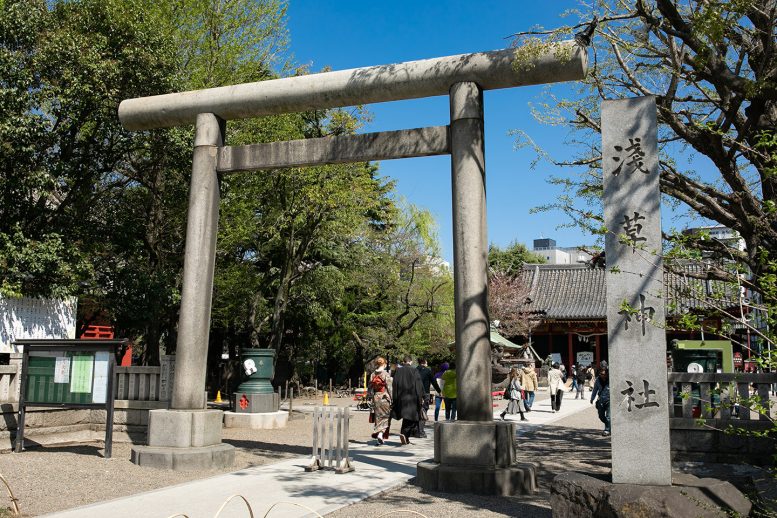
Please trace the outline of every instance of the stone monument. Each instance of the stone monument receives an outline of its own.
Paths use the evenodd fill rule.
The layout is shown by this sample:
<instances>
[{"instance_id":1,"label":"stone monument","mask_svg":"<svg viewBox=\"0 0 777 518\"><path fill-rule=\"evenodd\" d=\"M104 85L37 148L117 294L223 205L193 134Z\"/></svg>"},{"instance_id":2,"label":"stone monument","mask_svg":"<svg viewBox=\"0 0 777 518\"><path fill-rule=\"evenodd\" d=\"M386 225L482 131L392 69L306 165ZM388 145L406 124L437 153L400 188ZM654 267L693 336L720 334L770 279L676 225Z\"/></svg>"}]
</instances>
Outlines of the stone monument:
<instances>
[{"instance_id":1,"label":"stone monument","mask_svg":"<svg viewBox=\"0 0 777 518\"><path fill-rule=\"evenodd\" d=\"M609 348L609 373L612 428L612 483L583 473L562 473L555 478L551 487L551 503L554 516L657 516L678 517L748 515L752 504L729 482L676 473L672 473L670 450L669 406L672 395L668 393L667 375L659 180L655 97L603 101L601 115L607 274L607 317Z\"/></svg>"},{"instance_id":2,"label":"stone monument","mask_svg":"<svg viewBox=\"0 0 777 518\"><path fill-rule=\"evenodd\" d=\"M608 230L605 241L607 264L606 282L612 431L612 482L655 485L671 485L671 472L665 325L656 112L655 98L651 96L602 102L602 135L605 226Z\"/></svg>"}]
</instances>

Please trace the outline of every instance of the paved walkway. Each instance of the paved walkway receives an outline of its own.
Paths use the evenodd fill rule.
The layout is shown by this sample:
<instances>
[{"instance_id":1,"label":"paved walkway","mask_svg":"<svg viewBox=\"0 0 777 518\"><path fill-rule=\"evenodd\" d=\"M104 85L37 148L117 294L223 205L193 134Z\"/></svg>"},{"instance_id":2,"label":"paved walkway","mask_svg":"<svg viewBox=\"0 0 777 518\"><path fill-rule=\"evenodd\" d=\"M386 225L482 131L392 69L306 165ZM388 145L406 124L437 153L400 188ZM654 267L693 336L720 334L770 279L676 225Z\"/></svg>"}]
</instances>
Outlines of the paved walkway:
<instances>
[{"instance_id":1,"label":"paved walkway","mask_svg":"<svg viewBox=\"0 0 777 518\"><path fill-rule=\"evenodd\" d=\"M351 441L351 454L354 460L355 471L345 474L336 474L327 470L310 473L303 472L308 458L292 459L268 465L243 470L123 498L48 515L52 518L102 518L171 517L180 513L192 518L212 518L224 502L232 495L239 494L249 501L255 516L263 516L272 505L279 504L270 512L269 518L315 516L307 510L286 502L303 505L323 515L371 496L403 484L415 475L417 462L433 457L433 438L415 439L412 445L401 447L398 443L388 442L379 448L370 442ZM551 413L549 400L536 400L528 422L518 422L519 434L553 422L583 410L589 406L588 401L565 398L560 412ZM249 515L246 506L240 499L233 499L220 514L220 518L242 518ZM503 405L494 411L497 417ZM512 419L520 420L516 414Z\"/></svg>"}]
</instances>

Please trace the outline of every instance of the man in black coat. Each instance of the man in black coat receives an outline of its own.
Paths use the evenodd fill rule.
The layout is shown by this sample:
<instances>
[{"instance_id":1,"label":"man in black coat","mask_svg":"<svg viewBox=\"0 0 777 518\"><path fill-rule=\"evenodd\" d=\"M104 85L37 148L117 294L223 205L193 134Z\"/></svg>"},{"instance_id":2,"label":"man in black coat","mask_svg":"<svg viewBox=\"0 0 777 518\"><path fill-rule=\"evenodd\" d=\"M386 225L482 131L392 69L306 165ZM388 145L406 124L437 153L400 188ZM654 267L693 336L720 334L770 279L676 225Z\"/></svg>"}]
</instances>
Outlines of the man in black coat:
<instances>
[{"instance_id":1,"label":"man in black coat","mask_svg":"<svg viewBox=\"0 0 777 518\"><path fill-rule=\"evenodd\" d=\"M397 420L402 419L400 438L401 444L409 444L409 438L419 436L419 423L421 416L421 407L424 393L419 372L411 366L412 361L410 357L405 357L402 365L397 371L393 379L392 408L392 417Z\"/></svg>"},{"instance_id":2,"label":"man in black coat","mask_svg":"<svg viewBox=\"0 0 777 518\"><path fill-rule=\"evenodd\" d=\"M431 387L433 386L439 394L441 391L437 383L431 370L427 365L426 359L418 359L418 365L416 368L420 376L424 395L422 404L421 419L419 423L419 433L415 436L421 438L426 438L425 429L425 423L428 419L428 412L431 396Z\"/></svg>"}]
</instances>

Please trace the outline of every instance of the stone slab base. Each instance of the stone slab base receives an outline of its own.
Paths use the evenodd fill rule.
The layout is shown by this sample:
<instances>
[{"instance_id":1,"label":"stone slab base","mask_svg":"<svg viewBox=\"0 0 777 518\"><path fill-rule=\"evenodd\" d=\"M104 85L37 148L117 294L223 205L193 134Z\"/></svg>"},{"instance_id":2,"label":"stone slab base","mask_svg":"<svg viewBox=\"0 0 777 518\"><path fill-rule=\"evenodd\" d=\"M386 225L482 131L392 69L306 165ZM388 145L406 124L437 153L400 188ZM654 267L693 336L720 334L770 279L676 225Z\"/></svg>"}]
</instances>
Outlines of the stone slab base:
<instances>
[{"instance_id":1,"label":"stone slab base","mask_svg":"<svg viewBox=\"0 0 777 518\"><path fill-rule=\"evenodd\" d=\"M499 467L504 468L512 466L516 462L515 441L515 423L500 421L488 421L484 422L468 421L456 421L454 422L435 422L435 437L434 461L443 465L470 467L476 466L494 468Z\"/></svg>"},{"instance_id":2,"label":"stone slab base","mask_svg":"<svg viewBox=\"0 0 777 518\"><path fill-rule=\"evenodd\" d=\"M747 516L753 508L749 500L729 482L708 478L699 478L692 475L674 472L672 478L673 486L656 486L629 484L615 484L580 473L563 473L557 476L552 483L550 501L554 518L589 518L603 516L611 517L670 518L683 518L700 516L724 518L733 515Z\"/></svg>"},{"instance_id":3,"label":"stone slab base","mask_svg":"<svg viewBox=\"0 0 777 518\"><path fill-rule=\"evenodd\" d=\"M469 493L485 495L496 495L507 496L532 494L538 491L536 479L536 467L532 464L515 464L508 467L474 467L446 466L430 460L419 462L417 466L417 482L424 490L454 493Z\"/></svg>"},{"instance_id":4,"label":"stone slab base","mask_svg":"<svg viewBox=\"0 0 777 518\"><path fill-rule=\"evenodd\" d=\"M259 393L235 392L232 396L232 407L235 413L264 413L277 412L280 407L280 394L276 393Z\"/></svg>"},{"instance_id":5,"label":"stone slab base","mask_svg":"<svg viewBox=\"0 0 777 518\"><path fill-rule=\"evenodd\" d=\"M149 413L148 446L181 448L192 447L201 447L221 444L221 436L223 412L219 410L151 410Z\"/></svg>"},{"instance_id":6,"label":"stone slab base","mask_svg":"<svg viewBox=\"0 0 777 518\"><path fill-rule=\"evenodd\" d=\"M282 411L262 413L238 413L227 411L224 414L224 428L264 429L286 428L289 415L287 411Z\"/></svg>"},{"instance_id":7,"label":"stone slab base","mask_svg":"<svg viewBox=\"0 0 777 518\"><path fill-rule=\"evenodd\" d=\"M202 470L215 468L219 469L233 467L236 449L231 445L224 443L202 447L190 447L186 448L141 446L133 446L131 452L131 461L140 466L154 468L180 471L189 470Z\"/></svg>"}]
</instances>

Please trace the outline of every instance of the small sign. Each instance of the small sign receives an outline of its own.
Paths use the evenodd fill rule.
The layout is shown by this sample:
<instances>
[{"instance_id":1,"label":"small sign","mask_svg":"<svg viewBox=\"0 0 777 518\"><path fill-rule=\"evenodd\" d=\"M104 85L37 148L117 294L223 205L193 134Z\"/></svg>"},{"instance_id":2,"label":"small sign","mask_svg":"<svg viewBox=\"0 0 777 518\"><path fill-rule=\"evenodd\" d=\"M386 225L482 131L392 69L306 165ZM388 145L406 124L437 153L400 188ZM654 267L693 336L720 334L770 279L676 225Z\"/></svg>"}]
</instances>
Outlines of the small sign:
<instances>
[{"instance_id":1,"label":"small sign","mask_svg":"<svg viewBox=\"0 0 777 518\"><path fill-rule=\"evenodd\" d=\"M743 358L742 353L736 351L733 355L733 360L734 366L739 367L743 366Z\"/></svg>"},{"instance_id":2,"label":"small sign","mask_svg":"<svg viewBox=\"0 0 777 518\"><path fill-rule=\"evenodd\" d=\"M54 384L65 384L69 383L70 379L70 369L71 357L56 357L54 377Z\"/></svg>"},{"instance_id":3,"label":"small sign","mask_svg":"<svg viewBox=\"0 0 777 518\"><path fill-rule=\"evenodd\" d=\"M589 365L593 364L594 360L594 352L586 351L588 352L577 352L577 365Z\"/></svg>"}]
</instances>

